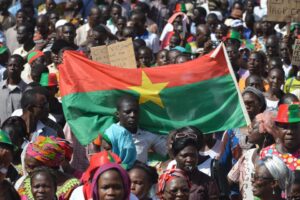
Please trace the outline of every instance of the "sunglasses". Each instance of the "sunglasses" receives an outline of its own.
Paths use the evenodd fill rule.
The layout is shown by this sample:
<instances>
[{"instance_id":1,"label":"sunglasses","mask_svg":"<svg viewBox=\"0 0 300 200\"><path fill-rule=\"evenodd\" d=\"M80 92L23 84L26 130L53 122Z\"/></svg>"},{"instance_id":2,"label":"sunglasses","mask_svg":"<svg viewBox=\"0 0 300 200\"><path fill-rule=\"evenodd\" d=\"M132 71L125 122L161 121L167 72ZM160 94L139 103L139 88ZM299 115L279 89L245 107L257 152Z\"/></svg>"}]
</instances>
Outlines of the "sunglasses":
<instances>
[{"instance_id":1,"label":"sunglasses","mask_svg":"<svg viewBox=\"0 0 300 200\"><path fill-rule=\"evenodd\" d=\"M178 133L175 135L175 139L184 138L189 137L187 138L197 139L198 138L196 134L187 132L180 132L182 133Z\"/></svg>"}]
</instances>

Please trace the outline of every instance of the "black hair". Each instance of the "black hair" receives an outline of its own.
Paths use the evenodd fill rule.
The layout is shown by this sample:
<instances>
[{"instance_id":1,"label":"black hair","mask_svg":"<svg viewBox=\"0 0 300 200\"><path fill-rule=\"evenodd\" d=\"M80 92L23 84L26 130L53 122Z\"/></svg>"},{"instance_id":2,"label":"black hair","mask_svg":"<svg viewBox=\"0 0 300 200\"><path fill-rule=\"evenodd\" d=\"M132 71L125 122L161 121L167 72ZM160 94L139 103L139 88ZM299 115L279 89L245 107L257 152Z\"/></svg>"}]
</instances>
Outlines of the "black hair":
<instances>
[{"instance_id":1,"label":"black hair","mask_svg":"<svg viewBox=\"0 0 300 200\"><path fill-rule=\"evenodd\" d=\"M19 8L21 9L17 10L16 15L21 12L25 14L26 15L27 15L26 11L27 12L24 8Z\"/></svg>"},{"instance_id":2,"label":"black hair","mask_svg":"<svg viewBox=\"0 0 300 200\"><path fill-rule=\"evenodd\" d=\"M271 72L271 71L275 70L280 72L282 76L283 80L285 76L284 70L282 68L274 67L270 69L269 68L268 74L272 73Z\"/></svg>"},{"instance_id":3,"label":"black hair","mask_svg":"<svg viewBox=\"0 0 300 200\"><path fill-rule=\"evenodd\" d=\"M209 13L206 18L208 20L210 18L214 19L218 21L219 21L217 15L214 13Z\"/></svg>"},{"instance_id":4,"label":"black hair","mask_svg":"<svg viewBox=\"0 0 300 200\"><path fill-rule=\"evenodd\" d=\"M188 146L192 146L196 148L198 152L200 150L200 146L197 142L197 141L191 138L187 137L185 137L176 139L175 140L172 146L172 152L174 153L174 157L175 156L182 150L186 147Z\"/></svg>"},{"instance_id":5,"label":"black hair","mask_svg":"<svg viewBox=\"0 0 300 200\"><path fill-rule=\"evenodd\" d=\"M232 9L236 4L241 5L239 6L243 9L241 10L244 10L244 6L242 2L239 0L236 1L232 4L231 11Z\"/></svg>"},{"instance_id":6,"label":"black hair","mask_svg":"<svg viewBox=\"0 0 300 200\"><path fill-rule=\"evenodd\" d=\"M270 59L269 57L269 62L267 63L272 63L270 62L274 61L279 63L279 68L282 69L283 62L282 61L280 57L271 57Z\"/></svg>"},{"instance_id":7,"label":"black hair","mask_svg":"<svg viewBox=\"0 0 300 200\"><path fill-rule=\"evenodd\" d=\"M53 44L51 48L51 50L54 54L58 55L59 51L64 48L68 47L72 47L73 49L74 45L71 44L65 40L61 39L57 39L59 40L56 40Z\"/></svg>"},{"instance_id":8,"label":"black hair","mask_svg":"<svg viewBox=\"0 0 300 200\"><path fill-rule=\"evenodd\" d=\"M25 121L20 117L16 116L14 116L7 118L2 124L2 125L1 129L6 131L8 134L10 138L13 143L19 139L17 138L26 138L27 136L26 131L27 133L27 129ZM16 130L17 128L17 134L19 135L12 135L14 134L10 131L5 130L7 129L11 129Z\"/></svg>"},{"instance_id":9,"label":"black hair","mask_svg":"<svg viewBox=\"0 0 300 200\"><path fill-rule=\"evenodd\" d=\"M117 110L120 110L123 103L124 102L136 102L138 106L138 99L136 97L132 95L127 94L125 95L124 95L119 98L118 98L116 106Z\"/></svg>"},{"instance_id":10,"label":"black hair","mask_svg":"<svg viewBox=\"0 0 300 200\"><path fill-rule=\"evenodd\" d=\"M26 110L28 107L34 105L36 102L36 95L38 94L45 95L48 100L49 96L49 93L46 88L39 86L35 87L31 88L33 89L26 90L23 94L21 98L21 108Z\"/></svg>"},{"instance_id":11,"label":"black hair","mask_svg":"<svg viewBox=\"0 0 300 200\"><path fill-rule=\"evenodd\" d=\"M10 56L9 60L13 58L18 60L20 62L20 66L21 64L22 66L26 63L22 56L21 56L17 54L14 54Z\"/></svg>"},{"instance_id":12,"label":"black hair","mask_svg":"<svg viewBox=\"0 0 300 200\"><path fill-rule=\"evenodd\" d=\"M115 8L121 11L122 13L122 7L118 4L115 3L111 6L110 11L110 12Z\"/></svg>"},{"instance_id":13,"label":"black hair","mask_svg":"<svg viewBox=\"0 0 300 200\"><path fill-rule=\"evenodd\" d=\"M190 61L191 60L191 56L185 53L180 53L182 54L177 55L175 59L176 62L177 60L177 59L181 58L181 57L189 59L187 60Z\"/></svg>"},{"instance_id":14,"label":"black hair","mask_svg":"<svg viewBox=\"0 0 300 200\"><path fill-rule=\"evenodd\" d=\"M193 9L199 10L197 11L201 14L199 15L204 15L202 16L206 17L207 13L206 9L202 7L197 7Z\"/></svg>"},{"instance_id":15,"label":"black hair","mask_svg":"<svg viewBox=\"0 0 300 200\"><path fill-rule=\"evenodd\" d=\"M155 168L147 165L139 161L136 161L134 165L130 170L136 169L140 169L144 171L147 175L152 185L157 183L158 181L158 174Z\"/></svg>"},{"instance_id":16,"label":"black hair","mask_svg":"<svg viewBox=\"0 0 300 200\"><path fill-rule=\"evenodd\" d=\"M140 7L140 11L149 15L150 13L150 7L148 6L149 5L143 2L141 2L139 1L136 5L136 7Z\"/></svg>"},{"instance_id":17,"label":"black hair","mask_svg":"<svg viewBox=\"0 0 300 200\"><path fill-rule=\"evenodd\" d=\"M150 52L153 56L153 53L151 49L149 47L145 46L140 46L142 47L138 48L138 54L139 52L145 50L143 51L147 51Z\"/></svg>"},{"instance_id":18,"label":"black hair","mask_svg":"<svg viewBox=\"0 0 300 200\"><path fill-rule=\"evenodd\" d=\"M53 170L53 169L43 166L42 167L38 167L33 170L30 174L30 179L32 184L32 179L39 174L42 173L46 174L50 179L47 179L47 180L52 182L54 186L55 190L57 187L57 182L56 178L55 173Z\"/></svg>"},{"instance_id":19,"label":"black hair","mask_svg":"<svg viewBox=\"0 0 300 200\"><path fill-rule=\"evenodd\" d=\"M144 13L140 11L134 11L131 13L131 17L134 15L141 15L142 17L141 21L143 22L141 23L145 23L146 21L146 17L145 13Z\"/></svg>"}]
</instances>

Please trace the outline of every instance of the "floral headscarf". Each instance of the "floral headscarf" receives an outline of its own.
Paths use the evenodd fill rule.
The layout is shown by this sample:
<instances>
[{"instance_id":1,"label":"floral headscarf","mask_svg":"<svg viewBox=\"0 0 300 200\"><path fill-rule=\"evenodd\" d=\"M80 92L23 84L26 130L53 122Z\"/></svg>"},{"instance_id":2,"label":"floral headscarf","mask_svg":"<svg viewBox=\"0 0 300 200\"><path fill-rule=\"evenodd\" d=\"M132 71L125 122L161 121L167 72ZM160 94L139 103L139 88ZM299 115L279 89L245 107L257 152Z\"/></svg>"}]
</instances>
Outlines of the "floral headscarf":
<instances>
[{"instance_id":1,"label":"floral headscarf","mask_svg":"<svg viewBox=\"0 0 300 200\"><path fill-rule=\"evenodd\" d=\"M48 167L59 167L65 157L65 151L62 147L58 142L55 137L50 137L38 136L35 142L29 144L27 148L26 155L27 156L32 157L41 162Z\"/></svg>"}]
</instances>

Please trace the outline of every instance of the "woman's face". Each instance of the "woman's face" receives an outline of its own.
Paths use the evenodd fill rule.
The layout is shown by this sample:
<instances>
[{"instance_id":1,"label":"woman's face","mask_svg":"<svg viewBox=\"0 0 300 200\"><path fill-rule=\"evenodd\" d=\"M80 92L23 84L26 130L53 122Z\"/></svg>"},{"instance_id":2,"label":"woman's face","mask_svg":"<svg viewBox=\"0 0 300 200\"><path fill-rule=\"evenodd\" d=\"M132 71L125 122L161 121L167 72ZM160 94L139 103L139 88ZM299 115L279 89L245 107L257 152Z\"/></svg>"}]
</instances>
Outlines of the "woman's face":
<instances>
[{"instance_id":1,"label":"woman's face","mask_svg":"<svg viewBox=\"0 0 300 200\"><path fill-rule=\"evenodd\" d=\"M272 185L274 185L271 183L275 181L265 166L257 164L255 168L255 172L252 176L253 195L258 197L262 197L269 196L269 194L272 190L273 191Z\"/></svg>"},{"instance_id":2,"label":"woman's face","mask_svg":"<svg viewBox=\"0 0 300 200\"><path fill-rule=\"evenodd\" d=\"M131 192L137 196L139 200L140 199L145 199L147 196L151 187L151 184L148 176L145 171L141 169L136 168L131 170L130 170L129 174L131 181Z\"/></svg>"},{"instance_id":3,"label":"woman's face","mask_svg":"<svg viewBox=\"0 0 300 200\"><path fill-rule=\"evenodd\" d=\"M281 136L280 140L282 141L284 147L290 152L294 151L299 149L300 139L300 123L276 123L276 126L280 129L278 130L282 133Z\"/></svg>"},{"instance_id":4,"label":"woman's face","mask_svg":"<svg viewBox=\"0 0 300 200\"><path fill-rule=\"evenodd\" d=\"M56 192L56 188L54 183L48 180L52 180L51 177L48 177L49 175L45 173L40 173L36 175L31 179L31 189L33 196L35 200L52 200L55 198Z\"/></svg>"},{"instance_id":5,"label":"woman's face","mask_svg":"<svg viewBox=\"0 0 300 200\"><path fill-rule=\"evenodd\" d=\"M263 134L259 133L259 122L258 122L254 119L251 124L251 126L248 130L248 136L247 134L248 142L250 142L252 144L256 144L260 142L263 138Z\"/></svg>"},{"instance_id":6,"label":"woman's face","mask_svg":"<svg viewBox=\"0 0 300 200\"><path fill-rule=\"evenodd\" d=\"M198 151L196 147L194 146L187 146L181 150L175 157L177 163L177 167L182 170L186 172L190 172L194 170L196 168L198 161Z\"/></svg>"},{"instance_id":7,"label":"woman's face","mask_svg":"<svg viewBox=\"0 0 300 200\"><path fill-rule=\"evenodd\" d=\"M172 180L167 183L162 196L164 200L188 200L189 198L189 194L190 190L187 181L182 178L178 177L174 178Z\"/></svg>"},{"instance_id":8,"label":"woman's face","mask_svg":"<svg viewBox=\"0 0 300 200\"><path fill-rule=\"evenodd\" d=\"M101 175L98 180L98 193L99 199L104 200L121 200L125 199L125 194L124 187L121 175L115 170L109 170L101 174Z\"/></svg>"},{"instance_id":9,"label":"woman's face","mask_svg":"<svg viewBox=\"0 0 300 200\"><path fill-rule=\"evenodd\" d=\"M274 69L270 71L268 75L268 81L270 85L270 87L274 89L278 89L279 90L284 83L284 74L279 70Z\"/></svg>"},{"instance_id":10,"label":"woman's face","mask_svg":"<svg viewBox=\"0 0 300 200\"><path fill-rule=\"evenodd\" d=\"M261 109L262 109L262 105L261 105L257 96L250 92L246 92L248 93L243 94L243 100L245 104L245 106L251 120L254 119L255 116L260 113Z\"/></svg>"}]
</instances>

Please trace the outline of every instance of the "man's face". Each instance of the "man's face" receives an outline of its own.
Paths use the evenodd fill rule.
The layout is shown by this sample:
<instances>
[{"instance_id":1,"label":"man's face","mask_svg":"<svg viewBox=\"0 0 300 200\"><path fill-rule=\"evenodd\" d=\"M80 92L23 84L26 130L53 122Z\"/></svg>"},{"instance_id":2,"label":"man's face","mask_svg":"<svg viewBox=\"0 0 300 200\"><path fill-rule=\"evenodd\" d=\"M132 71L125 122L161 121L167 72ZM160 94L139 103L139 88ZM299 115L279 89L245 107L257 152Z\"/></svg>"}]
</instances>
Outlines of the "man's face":
<instances>
[{"instance_id":1,"label":"man's face","mask_svg":"<svg viewBox=\"0 0 300 200\"><path fill-rule=\"evenodd\" d=\"M133 23L135 28L139 28L144 27L144 25L143 16L140 14L134 14L133 16L132 14L131 20Z\"/></svg>"},{"instance_id":2,"label":"man's face","mask_svg":"<svg viewBox=\"0 0 300 200\"><path fill-rule=\"evenodd\" d=\"M28 33L25 26L20 26L18 27L17 28L17 39L20 44L23 44L27 42L28 38Z\"/></svg>"},{"instance_id":3,"label":"man's face","mask_svg":"<svg viewBox=\"0 0 300 200\"><path fill-rule=\"evenodd\" d=\"M279 129L282 134L281 134L282 136L281 140L286 148L291 151L294 151L300 148L300 123L278 123L277 121L276 126L280 128Z\"/></svg>"},{"instance_id":4,"label":"man's face","mask_svg":"<svg viewBox=\"0 0 300 200\"><path fill-rule=\"evenodd\" d=\"M7 67L8 75L9 78L19 78L21 73L23 69L23 67L19 60L13 57L9 59Z\"/></svg>"},{"instance_id":5,"label":"man's face","mask_svg":"<svg viewBox=\"0 0 300 200\"><path fill-rule=\"evenodd\" d=\"M267 40L266 45L267 55L270 57L277 57L279 55L278 46L278 42L275 40L271 38Z\"/></svg>"},{"instance_id":6,"label":"man's face","mask_svg":"<svg viewBox=\"0 0 300 200\"><path fill-rule=\"evenodd\" d=\"M139 117L139 106L137 102L129 101L123 101L120 106L119 110L117 112L117 117L119 118L120 124L128 130L132 132L136 132L137 130L138 123Z\"/></svg>"},{"instance_id":7,"label":"man's face","mask_svg":"<svg viewBox=\"0 0 300 200\"><path fill-rule=\"evenodd\" d=\"M260 57L256 54L251 54L248 60L247 67L248 65L248 69L251 74L259 74L259 73L262 69L261 70L262 66L262 61Z\"/></svg>"},{"instance_id":8,"label":"man's face","mask_svg":"<svg viewBox=\"0 0 300 200\"><path fill-rule=\"evenodd\" d=\"M146 67L150 67L151 65L152 56L151 52L145 50L141 50L140 52L139 50L138 57L138 62L140 67L142 66Z\"/></svg>"},{"instance_id":9,"label":"man's face","mask_svg":"<svg viewBox=\"0 0 300 200\"><path fill-rule=\"evenodd\" d=\"M92 26L92 27L97 25L101 22L100 21L101 14L99 9L93 9L92 8L91 13L88 19L89 21L90 26Z\"/></svg>"},{"instance_id":10,"label":"man's face","mask_svg":"<svg viewBox=\"0 0 300 200\"><path fill-rule=\"evenodd\" d=\"M19 25L23 23L27 20L27 17L25 13L23 12L18 12L16 16L16 24Z\"/></svg>"},{"instance_id":11,"label":"man's face","mask_svg":"<svg viewBox=\"0 0 300 200\"><path fill-rule=\"evenodd\" d=\"M13 155L11 151L6 148L2 147L0 147L0 170L1 168L0 173L0 182L2 182L6 176L7 171L9 166L13 159Z\"/></svg>"},{"instance_id":12,"label":"man's face","mask_svg":"<svg viewBox=\"0 0 300 200\"><path fill-rule=\"evenodd\" d=\"M48 118L49 112L49 103L45 95L39 94L37 94L36 97L36 102L34 106L33 112L34 116L37 120L44 120Z\"/></svg>"},{"instance_id":13,"label":"man's face","mask_svg":"<svg viewBox=\"0 0 300 200\"><path fill-rule=\"evenodd\" d=\"M121 16L121 10L115 7L114 7L111 12L112 21L116 23L118 18Z\"/></svg>"},{"instance_id":14,"label":"man's face","mask_svg":"<svg viewBox=\"0 0 300 200\"><path fill-rule=\"evenodd\" d=\"M62 32L63 34L63 39L69 42L70 43L74 43L74 40L76 36L76 33L74 28L70 26L63 26Z\"/></svg>"}]
</instances>

